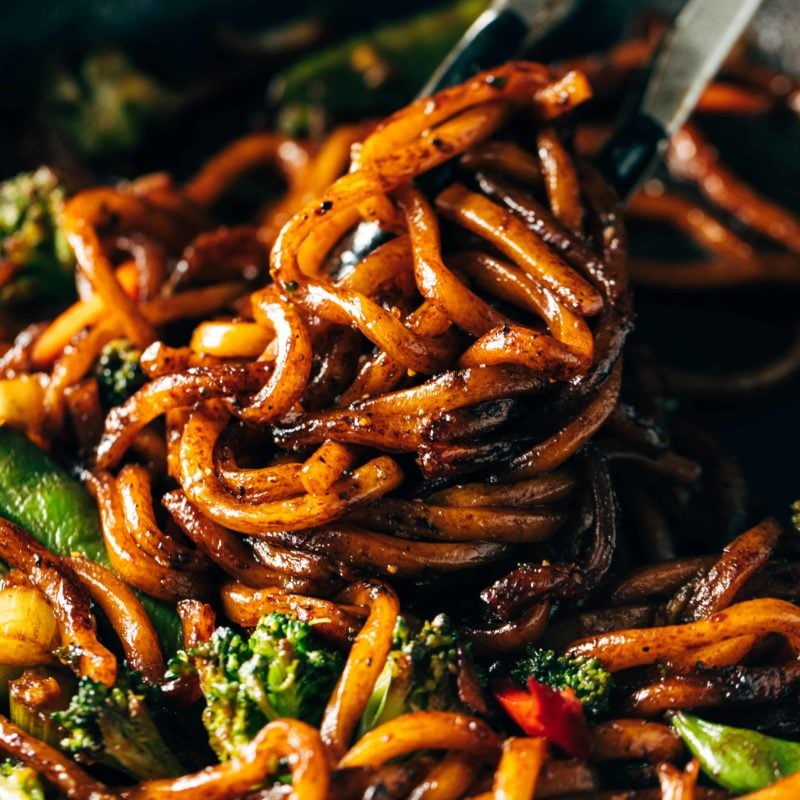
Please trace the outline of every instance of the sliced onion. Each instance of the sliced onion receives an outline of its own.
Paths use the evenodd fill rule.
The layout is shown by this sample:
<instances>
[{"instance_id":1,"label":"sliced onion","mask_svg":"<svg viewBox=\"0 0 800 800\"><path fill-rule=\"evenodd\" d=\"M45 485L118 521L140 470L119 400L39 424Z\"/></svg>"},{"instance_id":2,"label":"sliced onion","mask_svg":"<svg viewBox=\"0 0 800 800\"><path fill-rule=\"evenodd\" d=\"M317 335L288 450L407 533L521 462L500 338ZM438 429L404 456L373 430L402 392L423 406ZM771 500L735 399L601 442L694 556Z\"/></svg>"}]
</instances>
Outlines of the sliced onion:
<instances>
[{"instance_id":1,"label":"sliced onion","mask_svg":"<svg viewBox=\"0 0 800 800\"><path fill-rule=\"evenodd\" d=\"M44 401L43 374L36 373L31 375L22 375L12 378L0 380L0 425L5 424L27 431L39 431L44 417Z\"/></svg>"},{"instance_id":2,"label":"sliced onion","mask_svg":"<svg viewBox=\"0 0 800 800\"><path fill-rule=\"evenodd\" d=\"M31 666L54 663L53 651L59 644L58 626L52 609L40 591L30 586L20 585L10 585L0 590L0 665Z\"/></svg>"}]
</instances>

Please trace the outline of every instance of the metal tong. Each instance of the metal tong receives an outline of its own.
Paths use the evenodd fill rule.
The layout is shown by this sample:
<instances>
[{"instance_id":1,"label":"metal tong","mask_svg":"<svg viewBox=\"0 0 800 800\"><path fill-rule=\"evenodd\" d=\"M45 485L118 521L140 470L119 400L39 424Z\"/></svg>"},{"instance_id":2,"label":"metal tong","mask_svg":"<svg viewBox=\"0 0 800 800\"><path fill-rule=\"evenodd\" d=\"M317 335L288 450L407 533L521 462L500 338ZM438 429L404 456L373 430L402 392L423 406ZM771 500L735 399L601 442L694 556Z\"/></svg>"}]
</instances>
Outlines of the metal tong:
<instances>
[{"instance_id":1,"label":"metal tong","mask_svg":"<svg viewBox=\"0 0 800 800\"><path fill-rule=\"evenodd\" d=\"M702 93L761 4L761 0L688 0L667 31L650 64L645 82L639 94L629 102L611 138L598 157L598 166L623 200L628 200L661 160L670 138L688 118ZM418 97L424 97L465 80L475 73L498 65L515 56L524 42L533 46L574 13L582 0L495 0L473 24L420 91ZM360 223L351 240L352 244L343 261L359 260L385 240L386 235L376 223ZM446 168L432 178L440 183L449 172Z\"/></svg>"}]
</instances>

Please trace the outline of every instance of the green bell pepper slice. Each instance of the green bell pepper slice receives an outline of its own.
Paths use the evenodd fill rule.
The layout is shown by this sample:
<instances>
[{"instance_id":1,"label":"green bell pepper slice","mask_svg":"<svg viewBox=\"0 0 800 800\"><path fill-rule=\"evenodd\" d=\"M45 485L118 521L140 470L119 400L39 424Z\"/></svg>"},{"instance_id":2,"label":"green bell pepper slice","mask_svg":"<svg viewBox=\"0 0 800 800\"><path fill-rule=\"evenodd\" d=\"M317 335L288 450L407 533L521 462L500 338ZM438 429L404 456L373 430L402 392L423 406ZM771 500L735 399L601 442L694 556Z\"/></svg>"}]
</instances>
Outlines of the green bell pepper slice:
<instances>
[{"instance_id":1,"label":"green bell pepper slice","mask_svg":"<svg viewBox=\"0 0 800 800\"><path fill-rule=\"evenodd\" d=\"M672 725L681 737L692 754L699 759L703 772L721 786L736 793L749 793L766 787L778 780L800 770L800 743L767 736L756 731L717 724L680 711L672 718Z\"/></svg>"}]
</instances>

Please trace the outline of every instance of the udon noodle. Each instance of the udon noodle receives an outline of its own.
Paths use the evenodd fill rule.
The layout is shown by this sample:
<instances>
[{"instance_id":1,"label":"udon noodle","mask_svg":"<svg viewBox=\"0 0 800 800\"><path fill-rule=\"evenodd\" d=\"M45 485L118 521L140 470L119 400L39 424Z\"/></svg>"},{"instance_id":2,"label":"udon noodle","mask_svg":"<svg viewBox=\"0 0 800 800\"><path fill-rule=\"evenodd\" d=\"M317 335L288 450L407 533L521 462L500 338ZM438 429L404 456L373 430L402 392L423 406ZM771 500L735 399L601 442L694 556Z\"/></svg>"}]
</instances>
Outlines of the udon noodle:
<instances>
[{"instance_id":1,"label":"udon noodle","mask_svg":"<svg viewBox=\"0 0 800 800\"><path fill-rule=\"evenodd\" d=\"M63 796L78 799L410 797L415 798L724 798L728 793L697 785L698 768L663 715L685 708L760 710L763 727L781 730L781 705L795 699L800 681L800 617L794 547L770 518L746 530L740 475L713 439L663 407L660 374L642 349L623 350L632 321L621 210L613 191L574 145L575 112L633 44L586 72L515 61L409 105L381 122L337 129L319 146L270 133L250 135L229 145L183 186L160 174L75 194L66 205L66 230L85 290L83 299L48 324L29 329L1 358L5 377L43 376L24 426L31 437L54 451L73 442L87 468L84 480L97 502L112 572L78 555L59 559L12 523L0 522L0 557L14 569L2 580L36 587L55 610L59 636L77 673L111 685L119 665L97 635L93 603L103 610L131 665L178 707L197 700L196 686L164 682L164 655L135 590L179 608L188 647L209 639L217 613L248 630L268 611L295 614L347 655L318 729L296 719L272 720L233 759L178 778L150 780L120 790L105 784L53 747L0 717L0 749L32 767ZM403 714L356 739L356 727L386 660L398 616L408 603L456 615L479 662L497 665L535 641L570 654L596 656L619 680L611 716L591 726L588 752L568 759L542 737L512 735L496 709L473 700L472 713L431 710ZM747 215L747 224L795 250L793 226L763 228L768 208L730 180L691 126L673 144L670 168L702 186L710 201ZM218 227L214 209L240 176L267 164L280 174L287 188L254 225ZM104 416L92 368L105 345L122 336L141 349L145 384ZM742 243L693 217L691 234L713 243L727 282L749 279L747 269L786 278L780 257L755 260ZM671 520L695 517L710 506L719 532L738 535L721 554L690 554ZM713 283L717 262L670 271L638 265L633 274L652 282ZM643 195L634 203L633 214L673 219L677 199ZM794 798L797 775L748 798ZM359 247L364 225L381 228L384 240L365 255ZM615 486L625 509L626 526L619 530ZM283 765L287 783L264 784Z\"/></svg>"}]
</instances>

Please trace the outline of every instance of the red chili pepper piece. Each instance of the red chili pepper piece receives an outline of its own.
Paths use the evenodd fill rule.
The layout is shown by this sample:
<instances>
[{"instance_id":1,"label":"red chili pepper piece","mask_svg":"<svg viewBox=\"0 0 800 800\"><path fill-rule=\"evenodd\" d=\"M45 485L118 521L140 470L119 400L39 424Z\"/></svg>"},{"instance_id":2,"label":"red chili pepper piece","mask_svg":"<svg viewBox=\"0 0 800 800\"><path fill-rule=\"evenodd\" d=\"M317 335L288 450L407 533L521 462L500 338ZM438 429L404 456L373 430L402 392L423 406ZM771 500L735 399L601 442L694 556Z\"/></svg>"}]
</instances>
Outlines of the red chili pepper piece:
<instances>
[{"instance_id":1,"label":"red chili pepper piece","mask_svg":"<svg viewBox=\"0 0 800 800\"><path fill-rule=\"evenodd\" d=\"M572 689L556 690L530 677L525 690L509 682L495 689L494 694L507 713L527 735L544 737L573 757L586 758L589 753L589 734L583 711L582 703L578 699Z\"/></svg>"}]
</instances>

